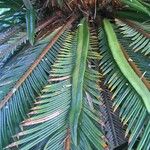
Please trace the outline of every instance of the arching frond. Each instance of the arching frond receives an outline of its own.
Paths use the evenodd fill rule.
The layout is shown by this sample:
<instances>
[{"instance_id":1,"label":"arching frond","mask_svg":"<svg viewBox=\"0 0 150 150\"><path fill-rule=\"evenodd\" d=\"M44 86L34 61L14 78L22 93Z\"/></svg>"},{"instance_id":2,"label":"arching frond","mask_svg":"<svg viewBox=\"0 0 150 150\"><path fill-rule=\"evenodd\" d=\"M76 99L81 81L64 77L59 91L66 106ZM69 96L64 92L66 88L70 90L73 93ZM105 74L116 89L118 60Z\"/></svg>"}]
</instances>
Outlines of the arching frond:
<instances>
[{"instance_id":1,"label":"arching frond","mask_svg":"<svg viewBox=\"0 0 150 150\"><path fill-rule=\"evenodd\" d=\"M70 21L64 27L56 31L45 39L39 42L33 47L28 48L22 51L16 56L10 60L5 64L1 70L0 85L0 116L0 120L1 126L0 131L2 136L0 142L2 147L7 144L10 140L11 135L12 135L18 131L18 126L20 122L27 116L26 112L27 113L29 109L32 105L35 95L39 94L42 87L47 83L48 73L51 67L51 64L53 64L60 49L65 43L64 41L67 34L66 32L62 33L70 23Z\"/></svg>"},{"instance_id":2,"label":"arching frond","mask_svg":"<svg viewBox=\"0 0 150 150\"><path fill-rule=\"evenodd\" d=\"M129 78L128 78L131 74L131 69L129 66L123 67L122 64L124 65L126 60L125 61L125 57L121 54L122 52L120 45L117 40L114 32L109 23L109 26L105 21L104 25L108 40L108 45L107 43L106 36L103 30L101 28L99 38L100 36L100 47L103 57L101 61L101 67L103 71L106 76L106 81L109 86L113 92L114 103L114 107L115 111L120 105L120 115L122 119L123 123L128 125L127 129L126 134L130 133L129 142L129 149L131 149L140 135L145 132L149 125L149 96L150 92L149 91L140 80L135 73ZM146 92L143 96L139 93L143 91L141 90L146 90ZM139 91L137 89L143 87L138 85L137 85L139 81L142 86L144 87ZM150 139L146 138L143 134L142 139L144 139L148 140ZM131 82L135 81L133 79L138 79L138 81L134 82L134 84ZM111 43L111 38L116 38L114 39L113 39L113 43ZM116 52L117 48L119 50L120 48L120 52ZM142 140L139 145L141 146ZM130 68L129 70L126 69Z\"/></svg>"}]
</instances>

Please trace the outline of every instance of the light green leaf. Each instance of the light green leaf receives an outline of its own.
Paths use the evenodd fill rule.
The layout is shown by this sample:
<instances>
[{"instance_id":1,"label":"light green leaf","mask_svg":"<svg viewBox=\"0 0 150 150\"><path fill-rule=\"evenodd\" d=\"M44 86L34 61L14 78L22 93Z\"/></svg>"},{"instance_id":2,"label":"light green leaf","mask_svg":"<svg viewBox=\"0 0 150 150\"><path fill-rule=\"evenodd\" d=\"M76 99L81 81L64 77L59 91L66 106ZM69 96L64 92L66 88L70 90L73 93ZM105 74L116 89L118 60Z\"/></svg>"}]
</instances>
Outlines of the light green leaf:
<instances>
[{"instance_id":1,"label":"light green leaf","mask_svg":"<svg viewBox=\"0 0 150 150\"><path fill-rule=\"evenodd\" d=\"M79 124L79 120L81 113L83 97L83 82L85 73L87 56L89 47L89 33L88 26L85 20L86 19L82 19L82 20L80 23L78 31L78 42L76 54L76 62L73 74L72 92L72 107L70 116L70 120L71 136L74 144L77 145L77 135L78 137L77 131Z\"/></svg>"}]
</instances>

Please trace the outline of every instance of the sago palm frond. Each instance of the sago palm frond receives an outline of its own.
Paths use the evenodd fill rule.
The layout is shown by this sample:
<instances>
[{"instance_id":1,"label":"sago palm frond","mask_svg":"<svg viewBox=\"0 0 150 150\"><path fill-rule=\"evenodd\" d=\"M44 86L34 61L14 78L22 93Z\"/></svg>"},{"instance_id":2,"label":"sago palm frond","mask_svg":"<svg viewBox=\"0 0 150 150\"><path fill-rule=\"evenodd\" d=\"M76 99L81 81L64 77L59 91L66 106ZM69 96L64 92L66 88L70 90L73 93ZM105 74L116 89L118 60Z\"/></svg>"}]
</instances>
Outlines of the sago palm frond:
<instances>
[{"instance_id":1,"label":"sago palm frond","mask_svg":"<svg viewBox=\"0 0 150 150\"><path fill-rule=\"evenodd\" d=\"M0 106L1 112L1 127L0 129L2 134L1 139L1 143L7 143L7 139L9 139L14 132L18 130L17 126L20 121L25 117L28 110L31 106L35 97L36 92L38 94L42 87L46 84L48 76L47 72L50 68L51 65L56 58L57 54L59 51L59 47L61 47L65 38L66 34L62 35L61 39L58 39L61 34L61 29L58 34L54 38L52 41L52 37L59 31L56 31L51 35L45 39L37 43L34 47L26 48L24 50L17 54L19 56L12 58L12 59L9 63L5 63L5 64L1 70L0 86L1 90L0 97L1 101ZM55 40L59 40L54 45L53 44ZM16 115L20 113L20 117ZM7 116L7 119L4 117ZM48 42L51 41L50 43ZM54 46L57 45L59 46Z\"/></svg>"},{"instance_id":2,"label":"sago palm frond","mask_svg":"<svg viewBox=\"0 0 150 150\"><path fill-rule=\"evenodd\" d=\"M131 149L135 143L137 138L146 126L146 128L149 128L149 113L150 109L149 107L150 105L149 100L150 94L149 90L141 80L136 74L129 66L127 61L123 55L123 48L119 43L117 39L114 31L110 23L104 20L105 31L105 33L103 29L100 29L99 35L100 39L100 50L103 56L101 63L101 67L103 71L106 76L106 81L111 89L111 90L114 91L113 95L114 101L114 107L115 111L120 105L120 117L122 118L123 124L129 123L126 131L126 135L130 132L132 133L131 134L129 138L129 149ZM141 140L139 145L139 149L143 146L143 142L142 140L146 140L149 141L149 138L145 136L145 132L144 136ZM112 43L111 39L114 38ZM146 129L146 132L147 132L148 129ZM108 42L107 40L108 37Z\"/></svg>"},{"instance_id":3,"label":"sago palm frond","mask_svg":"<svg viewBox=\"0 0 150 150\"><path fill-rule=\"evenodd\" d=\"M124 54L126 55L126 59L128 59L128 61L133 68L137 70L136 71L139 76L147 86L149 89L150 85L149 86L150 77L149 62L150 62L149 59L149 54L146 55L148 56L143 56L145 55L141 54L141 51L134 52L136 51L133 50L133 46L130 46L130 42L131 44L132 42L130 37L124 37L124 34L120 33L120 30L117 29L116 31L118 39L123 47L124 47ZM149 45L150 44L149 39L145 37L147 41L146 43ZM144 44L142 42L142 44L138 46L140 47ZM146 47L148 47L147 44ZM143 50L145 48L144 46Z\"/></svg>"}]
</instances>

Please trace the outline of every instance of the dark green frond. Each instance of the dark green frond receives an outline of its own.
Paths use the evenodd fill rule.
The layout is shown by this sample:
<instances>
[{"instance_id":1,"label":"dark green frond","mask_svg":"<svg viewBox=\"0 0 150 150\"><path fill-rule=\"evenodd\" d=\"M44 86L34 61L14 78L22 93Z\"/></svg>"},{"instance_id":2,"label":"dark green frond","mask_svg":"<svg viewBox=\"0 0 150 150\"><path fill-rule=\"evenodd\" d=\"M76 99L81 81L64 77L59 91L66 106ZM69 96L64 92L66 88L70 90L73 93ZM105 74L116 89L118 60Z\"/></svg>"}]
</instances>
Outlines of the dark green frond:
<instances>
[{"instance_id":1,"label":"dark green frond","mask_svg":"<svg viewBox=\"0 0 150 150\"><path fill-rule=\"evenodd\" d=\"M6 145L9 141L11 136L15 133L18 132L18 128L17 128L21 120L26 118L27 116L26 112L27 113L32 105L34 99L37 94L41 94L39 93L41 89L47 82L48 77L48 73L51 67L51 65L55 60L58 53L63 43L66 36L67 36L66 31L58 40L49 50L44 56L45 57L41 58L41 55L43 51L49 42L52 38L57 32L56 30L54 33L45 39L39 42L33 47L32 47L25 49L19 53L13 58L6 63L1 70L0 85L0 101L1 99L0 105L0 109L1 119L0 117L1 126L0 131L2 135L1 142L0 140L2 146Z\"/></svg>"},{"instance_id":2,"label":"dark green frond","mask_svg":"<svg viewBox=\"0 0 150 150\"><path fill-rule=\"evenodd\" d=\"M61 49L56 61L54 65L52 65L52 69L51 71L49 80L50 84L46 86L43 90L43 93L38 100L36 106L32 108L33 111L29 114L35 114L30 119L26 120L23 122L23 126L31 126L30 128L22 133L20 133L24 135L28 134L28 136L24 138L20 141L18 141L18 144L27 143L27 142L31 143L26 146L26 144L21 148L19 149L23 150L27 150L33 147L37 144L45 139L46 143L44 147L45 150L52 149L58 149L60 146L62 150L64 144L67 132L68 125L68 121L67 116L69 112L69 108L71 97L71 76L68 77L68 75L71 75L73 59L72 52L71 53L73 42L73 36L67 33L67 37L65 39L65 46ZM33 125L36 124L36 126L32 126L30 125ZM65 130L64 134L61 133ZM57 136L61 137L57 139ZM33 142L30 142L31 138ZM70 67L67 66L70 65ZM59 81L59 83L56 82ZM56 71L59 70L58 72ZM56 142L55 140L56 137Z\"/></svg>"}]
</instances>

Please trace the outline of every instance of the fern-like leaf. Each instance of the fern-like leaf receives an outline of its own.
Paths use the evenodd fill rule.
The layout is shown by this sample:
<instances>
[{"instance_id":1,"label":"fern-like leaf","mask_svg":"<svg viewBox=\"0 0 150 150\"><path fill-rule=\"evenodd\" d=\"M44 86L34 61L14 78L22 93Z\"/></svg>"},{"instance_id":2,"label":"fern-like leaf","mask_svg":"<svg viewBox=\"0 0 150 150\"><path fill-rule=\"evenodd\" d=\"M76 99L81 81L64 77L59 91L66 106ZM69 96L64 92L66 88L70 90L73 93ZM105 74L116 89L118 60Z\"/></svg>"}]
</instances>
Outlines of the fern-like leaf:
<instances>
[{"instance_id":1,"label":"fern-like leaf","mask_svg":"<svg viewBox=\"0 0 150 150\"><path fill-rule=\"evenodd\" d=\"M38 42L35 46L35 47L28 48L21 52L6 64L5 65L1 71L0 86L0 92L1 90L0 97L0 109L1 121L0 119L1 126L0 131L2 135L1 142L0 146L1 145L2 147L6 146L6 145L10 139L11 135L18 131L18 123L27 116L26 114L32 105L35 95L39 94L41 88L46 84L48 76L48 73L47 73L50 69L51 64L54 62L62 44L66 36L66 32L60 37L61 33L67 28L68 24L67 25L63 27L60 31L56 30L54 33L42 41ZM53 40L52 38L56 33L56 35ZM51 41L50 43L48 42ZM53 43L56 42L55 44Z\"/></svg>"},{"instance_id":2,"label":"fern-like leaf","mask_svg":"<svg viewBox=\"0 0 150 150\"><path fill-rule=\"evenodd\" d=\"M139 51L135 53L132 49L132 47L130 47L129 42L130 44L131 40L130 38L126 38L119 32L121 31L117 29L115 30L119 41L123 47L124 49L124 53L126 54L127 58L126 58L130 64L131 66L133 63L133 69L135 69L138 74L138 75L141 79L146 84L149 89L150 89L150 72L149 67L150 65L149 56L144 56L146 55L141 54L141 52Z\"/></svg>"},{"instance_id":3,"label":"fern-like leaf","mask_svg":"<svg viewBox=\"0 0 150 150\"><path fill-rule=\"evenodd\" d=\"M134 86L134 84L130 81L126 75L124 77L122 70L124 69L125 72L126 68L127 67L121 68L117 68L120 64L118 63L122 63L122 59L121 56L117 57L113 56L112 58L112 52L114 56L119 54L118 53L114 53L111 51L117 49L115 48L112 49L112 45L109 43L109 45L106 44L107 42L104 31L100 29L100 40L101 52L103 56L102 60L101 61L101 67L103 71L103 73L107 76L106 81L109 86L113 92L114 104L113 104L115 111L120 105L120 115L122 119L123 123L128 125L126 132L126 135L131 132L131 134L129 138L129 149L131 149L140 135L140 133L144 133L146 128L148 128L149 117L149 91L146 87L146 86L143 87L147 94L144 94L144 97L142 97L136 88L140 88L142 87L138 85ZM111 42L110 41L112 27L110 26L109 26L107 31L105 27L106 32L109 37L108 42ZM147 141L149 139L145 137ZM141 138L143 139L144 134ZM122 51L120 47L120 52ZM117 41L114 43L118 43ZM140 79L138 79L141 83ZM148 103L144 103L147 101ZM120 59L121 61L117 60ZM143 82L142 85L144 85ZM141 143L143 142L142 140Z\"/></svg>"}]
</instances>

